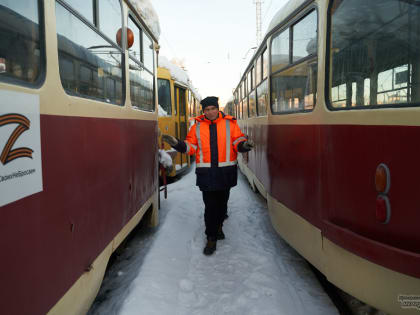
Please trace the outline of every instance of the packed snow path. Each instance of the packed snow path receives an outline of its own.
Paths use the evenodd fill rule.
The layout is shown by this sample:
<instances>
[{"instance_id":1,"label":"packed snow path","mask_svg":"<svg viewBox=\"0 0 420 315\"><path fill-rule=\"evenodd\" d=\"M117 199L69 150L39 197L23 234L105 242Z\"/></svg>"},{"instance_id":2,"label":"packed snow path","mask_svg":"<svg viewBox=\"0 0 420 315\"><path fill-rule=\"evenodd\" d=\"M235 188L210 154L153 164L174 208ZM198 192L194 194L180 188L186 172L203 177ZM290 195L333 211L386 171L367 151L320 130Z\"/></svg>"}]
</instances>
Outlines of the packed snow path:
<instances>
[{"instance_id":1,"label":"packed snow path","mask_svg":"<svg viewBox=\"0 0 420 315\"><path fill-rule=\"evenodd\" d=\"M136 244L132 244L123 258L112 267L98 296L99 302L95 302L89 314L143 314L147 315L198 314L236 314L240 315L247 314L266 315L273 314L339 314L303 259L278 236L272 227L268 216L266 202L262 197L251 190L244 176L239 173L238 186L232 189L228 206L229 219L225 220L224 229L226 239L217 242L217 251L211 256L204 256L202 252L205 243L202 194L195 185L195 175L193 171L177 182L168 186L168 200L162 200L160 225L157 229L147 232Z\"/></svg>"}]
</instances>

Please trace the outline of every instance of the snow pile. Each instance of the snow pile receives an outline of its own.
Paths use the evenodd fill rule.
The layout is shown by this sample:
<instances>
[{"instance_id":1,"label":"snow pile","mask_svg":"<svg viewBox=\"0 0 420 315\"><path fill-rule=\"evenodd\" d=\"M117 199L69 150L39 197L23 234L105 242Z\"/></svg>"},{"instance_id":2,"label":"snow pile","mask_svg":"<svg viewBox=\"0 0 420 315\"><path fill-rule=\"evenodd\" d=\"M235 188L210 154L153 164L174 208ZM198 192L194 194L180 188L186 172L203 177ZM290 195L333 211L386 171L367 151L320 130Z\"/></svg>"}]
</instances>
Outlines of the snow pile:
<instances>
[{"instance_id":1,"label":"snow pile","mask_svg":"<svg viewBox=\"0 0 420 315\"><path fill-rule=\"evenodd\" d=\"M193 85L186 71L181 68L177 65L171 62L164 56L159 55L158 58L159 58L158 63L159 67L167 69L170 72L172 79L188 87L198 100L199 101L201 101L201 96Z\"/></svg>"},{"instance_id":2,"label":"snow pile","mask_svg":"<svg viewBox=\"0 0 420 315\"><path fill-rule=\"evenodd\" d=\"M172 166L172 159L171 157L165 150L159 149L159 163L161 164L166 168L171 168Z\"/></svg>"},{"instance_id":3,"label":"snow pile","mask_svg":"<svg viewBox=\"0 0 420 315\"><path fill-rule=\"evenodd\" d=\"M191 81L190 80L190 88L193 94L194 94L198 101L199 103L202 99L202 96L201 95L196 88L192 85Z\"/></svg>"},{"instance_id":4,"label":"snow pile","mask_svg":"<svg viewBox=\"0 0 420 315\"><path fill-rule=\"evenodd\" d=\"M238 186L231 190L228 213L229 217L224 224L226 239L217 242L217 251L211 256L204 256L202 252L205 243L202 194L195 185L195 173L190 172L180 180L168 186L168 200L161 199L160 224L157 229L146 235L150 239L141 239L130 245L130 250L121 257L121 264L113 266L115 283L105 279L109 286L103 286L97 300L104 301L89 314L107 314L136 315L140 313L150 315L189 314L212 315L216 314L249 315L309 314L314 315L338 314L336 309L318 282L304 259L278 237L270 222L265 200L259 195L252 192L244 176L240 175L238 179ZM124 272L123 276L118 276L118 272Z\"/></svg>"},{"instance_id":5,"label":"snow pile","mask_svg":"<svg viewBox=\"0 0 420 315\"><path fill-rule=\"evenodd\" d=\"M158 115L161 117L171 116L172 115L168 115L168 114L159 103L158 106Z\"/></svg>"},{"instance_id":6,"label":"snow pile","mask_svg":"<svg viewBox=\"0 0 420 315\"><path fill-rule=\"evenodd\" d=\"M171 76L174 80L187 86L189 85L189 78L186 72L178 66L171 62L165 57L159 55L159 60L158 64L160 68L161 67L166 69L170 71Z\"/></svg>"},{"instance_id":7,"label":"snow pile","mask_svg":"<svg viewBox=\"0 0 420 315\"><path fill-rule=\"evenodd\" d=\"M158 40L159 40L160 34L160 27L159 20L158 16L151 3L149 0L129 0L151 31L156 38Z\"/></svg>"}]
</instances>

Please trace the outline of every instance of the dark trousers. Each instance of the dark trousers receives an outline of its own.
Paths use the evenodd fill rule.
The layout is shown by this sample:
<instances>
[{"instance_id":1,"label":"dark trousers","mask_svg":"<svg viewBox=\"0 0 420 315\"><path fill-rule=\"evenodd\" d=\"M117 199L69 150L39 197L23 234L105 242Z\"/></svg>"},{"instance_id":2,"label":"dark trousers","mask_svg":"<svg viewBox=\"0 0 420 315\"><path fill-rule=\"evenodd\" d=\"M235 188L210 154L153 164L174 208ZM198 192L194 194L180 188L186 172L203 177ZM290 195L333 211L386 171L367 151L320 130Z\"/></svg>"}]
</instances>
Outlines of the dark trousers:
<instances>
[{"instance_id":1,"label":"dark trousers","mask_svg":"<svg viewBox=\"0 0 420 315\"><path fill-rule=\"evenodd\" d=\"M203 199L205 206L205 210L204 217L206 229L205 232L207 238L216 239L218 228L222 225L224 220L227 213L227 206L230 192L230 188L226 190L212 191L202 191L203 195Z\"/></svg>"}]
</instances>

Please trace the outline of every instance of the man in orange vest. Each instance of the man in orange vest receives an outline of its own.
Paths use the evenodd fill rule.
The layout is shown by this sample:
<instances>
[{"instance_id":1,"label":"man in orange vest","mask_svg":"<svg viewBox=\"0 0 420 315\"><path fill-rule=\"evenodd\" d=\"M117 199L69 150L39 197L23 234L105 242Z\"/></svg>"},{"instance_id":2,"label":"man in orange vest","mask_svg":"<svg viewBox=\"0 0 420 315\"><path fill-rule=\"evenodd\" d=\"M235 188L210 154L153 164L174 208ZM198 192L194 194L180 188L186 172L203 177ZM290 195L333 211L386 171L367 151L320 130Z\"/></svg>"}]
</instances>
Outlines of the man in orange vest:
<instances>
[{"instance_id":1,"label":"man in orange vest","mask_svg":"<svg viewBox=\"0 0 420 315\"><path fill-rule=\"evenodd\" d=\"M179 152L191 155L196 155L196 171L197 179L196 183L202 192L205 206L205 213L204 217L206 229L207 243L204 249L204 255L211 255L216 249L216 245L217 241L225 238L222 228L223 222L227 214L227 205L229 197L230 188L236 186L237 182L237 152L247 152L253 148L254 143L245 136L241 131L234 117L225 114L219 110L218 98L213 96L204 98L201 102L204 114L196 118L196 122L191 128L184 142L170 135L163 135L162 140L166 142Z\"/></svg>"}]
</instances>

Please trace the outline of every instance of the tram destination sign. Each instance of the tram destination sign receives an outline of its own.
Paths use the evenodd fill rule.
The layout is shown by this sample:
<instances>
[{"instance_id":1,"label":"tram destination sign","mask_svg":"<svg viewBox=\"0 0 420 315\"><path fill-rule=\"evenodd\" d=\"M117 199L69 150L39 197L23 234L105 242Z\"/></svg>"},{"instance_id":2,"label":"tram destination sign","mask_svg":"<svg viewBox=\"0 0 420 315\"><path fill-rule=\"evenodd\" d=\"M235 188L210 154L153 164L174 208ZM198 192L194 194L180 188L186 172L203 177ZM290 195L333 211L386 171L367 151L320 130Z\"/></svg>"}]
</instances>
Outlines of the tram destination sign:
<instances>
[{"instance_id":1,"label":"tram destination sign","mask_svg":"<svg viewBox=\"0 0 420 315\"><path fill-rule=\"evenodd\" d=\"M39 192L43 191L42 174L41 148L40 131L40 106L39 95L2 90L0 90L0 207Z\"/></svg>"}]
</instances>

